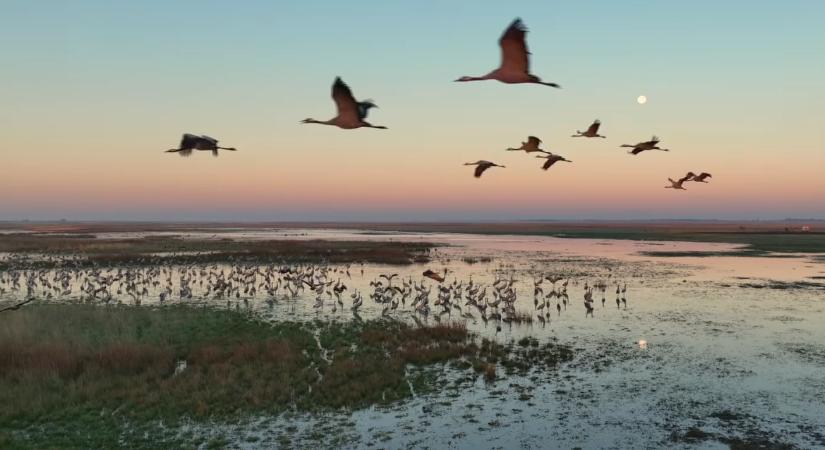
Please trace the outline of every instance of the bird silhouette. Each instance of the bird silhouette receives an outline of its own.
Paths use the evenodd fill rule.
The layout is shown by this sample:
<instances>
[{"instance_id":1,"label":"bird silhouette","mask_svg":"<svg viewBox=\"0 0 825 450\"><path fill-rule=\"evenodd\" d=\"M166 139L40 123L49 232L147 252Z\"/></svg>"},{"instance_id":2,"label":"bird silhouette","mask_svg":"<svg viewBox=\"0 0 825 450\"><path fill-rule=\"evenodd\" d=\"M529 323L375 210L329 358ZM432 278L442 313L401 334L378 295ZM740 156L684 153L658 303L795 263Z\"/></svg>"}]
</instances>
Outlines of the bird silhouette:
<instances>
[{"instance_id":1,"label":"bird silhouette","mask_svg":"<svg viewBox=\"0 0 825 450\"><path fill-rule=\"evenodd\" d=\"M529 53L525 39L527 30L520 18L516 18L507 28L498 41L501 48L501 64L498 68L485 75L479 77L467 76L460 77L454 81L461 82L489 80L496 80L509 84L528 83L539 84L559 88L559 84L542 81L539 77L529 73Z\"/></svg>"},{"instance_id":2,"label":"bird silhouette","mask_svg":"<svg viewBox=\"0 0 825 450\"><path fill-rule=\"evenodd\" d=\"M466 163L463 165L467 166L471 165L475 165L476 167L474 171L474 177L480 178L484 172L488 169L492 167L496 167L505 168L505 166L496 164L492 162L484 160L480 160L472 163Z\"/></svg>"},{"instance_id":3,"label":"bird silhouette","mask_svg":"<svg viewBox=\"0 0 825 450\"><path fill-rule=\"evenodd\" d=\"M508 148L507 151L523 151L529 154L535 152L549 153L544 150L540 149L539 146L542 141L538 138L534 136L528 136L527 142L522 142L521 147L517 148Z\"/></svg>"},{"instance_id":4,"label":"bird silhouette","mask_svg":"<svg viewBox=\"0 0 825 450\"><path fill-rule=\"evenodd\" d=\"M560 161L569 162L573 162L559 155L549 153L546 155L539 155L535 158L547 159L542 166L542 170L547 170L551 167L556 163Z\"/></svg>"},{"instance_id":5,"label":"bird silhouette","mask_svg":"<svg viewBox=\"0 0 825 450\"><path fill-rule=\"evenodd\" d=\"M688 181L693 181L697 182L708 183L707 178L712 178L712 174L705 172L703 172L698 175L696 175L690 180Z\"/></svg>"},{"instance_id":6,"label":"bird silhouette","mask_svg":"<svg viewBox=\"0 0 825 450\"><path fill-rule=\"evenodd\" d=\"M649 141L640 142L634 145L624 144L620 146L623 147L633 148L628 153L635 155L645 151L652 150L668 151L670 150L658 147L658 143L660 142L660 139L654 135Z\"/></svg>"},{"instance_id":7,"label":"bird silhouette","mask_svg":"<svg viewBox=\"0 0 825 450\"><path fill-rule=\"evenodd\" d=\"M425 270L422 275L429 278L434 280L440 283L445 281L447 271L445 268L445 272L444 276L441 275L434 271L430 269Z\"/></svg>"},{"instance_id":8,"label":"bird silhouette","mask_svg":"<svg viewBox=\"0 0 825 450\"><path fill-rule=\"evenodd\" d=\"M184 133L182 137L179 148L170 149L165 152L172 153L177 153L184 157L190 156L194 150L205 151L211 151L213 156L218 157L218 150L236 151L236 149L231 147L222 147L218 146L218 140L214 138L204 135L200 136L188 133Z\"/></svg>"},{"instance_id":9,"label":"bird silhouette","mask_svg":"<svg viewBox=\"0 0 825 450\"><path fill-rule=\"evenodd\" d=\"M399 276L399 274L397 273L394 273L390 274L382 274L378 276L381 278L385 278L390 285L391 285L392 281L394 278Z\"/></svg>"},{"instance_id":10,"label":"bird silhouette","mask_svg":"<svg viewBox=\"0 0 825 450\"><path fill-rule=\"evenodd\" d=\"M311 124L331 125L344 129L368 128L385 129L388 127L373 125L365 121L370 108L378 108L372 100L367 100L360 102L356 101L349 87L340 77L337 76L332 86L332 97L336 105L337 111L336 117L326 121L320 121L310 118L305 119L300 123Z\"/></svg>"},{"instance_id":11,"label":"bird silhouette","mask_svg":"<svg viewBox=\"0 0 825 450\"><path fill-rule=\"evenodd\" d=\"M668 178L668 180L672 185L664 187L677 190L686 190L682 185L687 181L691 181L695 175L693 172L688 172L685 176L676 180L671 179L673 178Z\"/></svg>"},{"instance_id":12,"label":"bird silhouette","mask_svg":"<svg viewBox=\"0 0 825 450\"><path fill-rule=\"evenodd\" d=\"M591 124L587 130L583 132L578 130L575 132L578 133L570 137L583 137L592 138L596 137L603 138L607 137L602 135L597 134L601 124L600 120L597 119Z\"/></svg>"}]
</instances>

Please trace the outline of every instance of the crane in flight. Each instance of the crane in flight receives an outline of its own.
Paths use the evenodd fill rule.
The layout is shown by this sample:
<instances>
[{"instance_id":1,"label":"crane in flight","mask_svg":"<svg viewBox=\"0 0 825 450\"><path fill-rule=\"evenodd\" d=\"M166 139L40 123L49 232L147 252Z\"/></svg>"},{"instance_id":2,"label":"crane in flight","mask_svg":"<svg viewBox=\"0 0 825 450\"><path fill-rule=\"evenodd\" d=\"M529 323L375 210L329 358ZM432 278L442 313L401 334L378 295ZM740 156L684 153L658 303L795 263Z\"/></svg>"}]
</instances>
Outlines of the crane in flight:
<instances>
[{"instance_id":1,"label":"crane in flight","mask_svg":"<svg viewBox=\"0 0 825 450\"><path fill-rule=\"evenodd\" d=\"M542 155L536 156L536 158L547 159L542 166L542 169L546 171L556 163L561 161L568 162L573 162L559 155L549 153L546 155Z\"/></svg>"},{"instance_id":2,"label":"crane in flight","mask_svg":"<svg viewBox=\"0 0 825 450\"><path fill-rule=\"evenodd\" d=\"M538 138L534 136L528 136L527 142L522 142L521 147L517 148L508 148L507 151L523 151L529 154L535 152L549 153L544 150L540 149L539 146L542 141Z\"/></svg>"},{"instance_id":3,"label":"crane in flight","mask_svg":"<svg viewBox=\"0 0 825 450\"><path fill-rule=\"evenodd\" d=\"M606 136L600 135L598 133L601 124L600 120L597 119L589 126L587 130L583 132L579 130L576 131L577 134L570 136L573 137L583 137L592 138L597 137L602 138L606 138Z\"/></svg>"},{"instance_id":4,"label":"crane in flight","mask_svg":"<svg viewBox=\"0 0 825 450\"><path fill-rule=\"evenodd\" d=\"M422 273L423 276L434 280L440 283L445 281L447 273L447 269L445 268L444 274L443 276L436 272L430 269L428 269Z\"/></svg>"},{"instance_id":5,"label":"crane in flight","mask_svg":"<svg viewBox=\"0 0 825 450\"><path fill-rule=\"evenodd\" d=\"M496 80L507 84L530 83L560 88L559 84L543 81L537 76L530 73L529 68L529 51L526 44L526 36L527 30L520 18L516 18L504 32L499 40L499 44L501 48L501 63L499 67L485 75L477 77L469 76L463 76L454 81L463 82L489 80Z\"/></svg>"},{"instance_id":6,"label":"crane in flight","mask_svg":"<svg viewBox=\"0 0 825 450\"><path fill-rule=\"evenodd\" d=\"M309 124L316 124L336 126L343 129L369 128L386 129L387 127L373 125L365 121L370 108L377 108L377 106L372 100L366 100L360 102L356 101L348 85L342 81L340 77L337 76L332 86L332 97L336 105L337 111L337 115L332 119L325 121L321 121L310 118L305 119L300 123Z\"/></svg>"},{"instance_id":7,"label":"crane in flight","mask_svg":"<svg viewBox=\"0 0 825 450\"><path fill-rule=\"evenodd\" d=\"M472 163L465 163L464 166L472 166L472 165L476 166L474 173L474 178L480 178L484 172L488 169L492 167L496 167L505 168L505 166L496 164L492 162L484 160L480 160Z\"/></svg>"},{"instance_id":8,"label":"crane in flight","mask_svg":"<svg viewBox=\"0 0 825 450\"><path fill-rule=\"evenodd\" d=\"M181 156L186 157L190 156L194 150L205 151L211 151L214 157L218 157L218 150L236 151L236 149L231 147L222 147L218 146L218 140L214 138L204 135L200 135L200 136L188 133L184 133L182 137L179 147L177 148L167 150L168 153L177 153Z\"/></svg>"},{"instance_id":9,"label":"crane in flight","mask_svg":"<svg viewBox=\"0 0 825 450\"><path fill-rule=\"evenodd\" d=\"M658 147L660 140L655 134L650 140L638 143L633 145L627 144L620 145L622 147L633 148L627 153L637 155L645 151L654 150L665 151L669 151L669 149L662 148Z\"/></svg>"},{"instance_id":10,"label":"crane in flight","mask_svg":"<svg viewBox=\"0 0 825 450\"><path fill-rule=\"evenodd\" d=\"M708 183L707 178L712 178L712 174L705 172L703 172L698 175L696 175L690 180L688 181L693 181L697 182Z\"/></svg>"},{"instance_id":11,"label":"crane in flight","mask_svg":"<svg viewBox=\"0 0 825 450\"><path fill-rule=\"evenodd\" d=\"M668 180L672 185L664 187L677 190L687 190L683 186L684 183L693 179L695 175L693 172L688 172L685 176L676 180L671 179L673 178L668 178Z\"/></svg>"}]
</instances>

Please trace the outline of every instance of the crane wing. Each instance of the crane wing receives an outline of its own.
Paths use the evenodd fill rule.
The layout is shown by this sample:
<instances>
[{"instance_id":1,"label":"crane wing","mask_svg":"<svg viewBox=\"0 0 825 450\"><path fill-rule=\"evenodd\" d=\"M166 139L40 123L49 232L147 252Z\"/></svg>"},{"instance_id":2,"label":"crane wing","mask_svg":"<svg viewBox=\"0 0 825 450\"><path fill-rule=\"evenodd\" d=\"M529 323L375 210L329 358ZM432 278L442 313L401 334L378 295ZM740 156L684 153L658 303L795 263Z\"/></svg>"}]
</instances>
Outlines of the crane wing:
<instances>
[{"instance_id":1,"label":"crane wing","mask_svg":"<svg viewBox=\"0 0 825 450\"><path fill-rule=\"evenodd\" d=\"M527 142L529 146L535 147L537 148L538 146L542 141L538 138L534 136L528 136L528 142Z\"/></svg>"},{"instance_id":2,"label":"crane wing","mask_svg":"<svg viewBox=\"0 0 825 450\"><path fill-rule=\"evenodd\" d=\"M594 134L598 132L600 126L600 122L601 121L597 120L592 124L591 124L587 131L588 134Z\"/></svg>"},{"instance_id":3,"label":"crane wing","mask_svg":"<svg viewBox=\"0 0 825 450\"><path fill-rule=\"evenodd\" d=\"M492 167L492 163L486 162L479 164L475 167L474 175L476 178L480 178L485 171L491 167Z\"/></svg>"},{"instance_id":4,"label":"crane wing","mask_svg":"<svg viewBox=\"0 0 825 450\"><path fill-rule=\"evenodd\" d=\"M500 69L507 72L529 73L529 51L526 44L526 34L527 30L520 18L518 18L513 21L500 38L499 43L501 48L502 58Z\"/></svg>"},{"instance_id":5,"label":"crane wing","mask_svg":"<svg viewBox=\"0 0 825 450\"><path fill-rule=\"evenodd\" d=\"M201 135L200 138L211 143L212 144L217 144L218 142L218 140L214 138L210 137L206 135Z\"/></svg>"},{"instance_id":6,"label":"crane wing","mask_svg":"<svg viewBox=\"0 0 825 450\"><path fill-rule=\"evenodd\" d=\"M180 145L180 149L190 149L194 148L200 138L196 135L188 133L184 133L182 137Z\"/></svg>"},{"instance_id":7,"label":"crane wing","mask_svg":"<svg viewBox=\"0 0 825 450\"><path fill-rule=\"evenodd\" d=\"M359 118L363 120L367 117L369 110L369 108L373 106L373 105L371 101L365 101L363 102L357 102L357 105Z\"/></svg>"},{"instance_id":8,"label":"crane wing","mask_svg":"<svg viewBox=\"0 0 825 450\"><path fill-rule=\"evenodd\" d=\"M337 77L332 87L332 97L336 104L339 119L340 118L346 118L354 122L361 119L358 119L359 115L358 106L348 85L342 81L340 77Z\"/></svg>"},{"instance_id":9,"label":"crane wing","mask_svg":"<svg viewBox=\"0 0 825 450\"><path fill-rule=\"evenodd\" d=\"M552 158L548 158L544 163L542 167L543 170L547 170L557 162L559 160Z\"/></svg>"}]
</instances>

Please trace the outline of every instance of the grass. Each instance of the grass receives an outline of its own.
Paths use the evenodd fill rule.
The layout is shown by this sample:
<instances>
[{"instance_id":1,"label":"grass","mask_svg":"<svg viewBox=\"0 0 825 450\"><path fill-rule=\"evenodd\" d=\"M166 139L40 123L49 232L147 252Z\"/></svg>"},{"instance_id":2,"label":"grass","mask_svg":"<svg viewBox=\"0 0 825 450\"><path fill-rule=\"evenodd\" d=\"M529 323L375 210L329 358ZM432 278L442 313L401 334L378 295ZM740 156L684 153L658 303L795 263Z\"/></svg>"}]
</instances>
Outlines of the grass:
<instances>
[{"instance_id":1,"label":"grass","mask_svg":"<svg viewBox=\"0 0 825 450\"><path fill-rule=\"evenodd\" d=\"M192 445L191 438L182 437L176 430L187 420L207 424L213 420L233 421L254 414L279 414L286 411L319 411L343 408L358 408L404 400L417 393L439 390L433 370L450 364L493 382L502 374L521 373L537 368L551 368L573 357L568 346L535 341L502 344L484 339L480 341L461 324L445 323L432 326L412 326L394 321L331 323L262 322L239 312L180 306L155 308L46 304L20 309L0 317L0 448L115 448L126 442L137 449ZM186 361L186 369L176 374L179 361Z\"/></svg>"},{"instance_id":2,"label":"grass","mask_svg":"<svg viewBox=\"0 0 825 450\"><path fill-rule=\"evenodd\" d=\"M759 283L749 282L739 284L739 287L745 288L764 289L782 290L797 289L804 289L825 290L825 283L805 281L804 280L787 282L789 281L773 280L765 280Z\"/></svg>"},{"instance_id":3,"label":"grass","mask_svg":"<svg viewBox=\"0 0 825 450\"><path fill-rule=\"evenodd\" d=\"M750 256L765 256L771 254L767 252L758 252L746 249L741 250L727 251L642 251L637 253L645 256L660 257L697 257L701 258L712 257L727 257Z\"/></svg>"},{"instance_id":4,"label":"grass","mask_svg":"<svg viewBox=\"0 0 825 450\"><path fill-rule=\"evenodd\" d=\"M136 308L99 308L86 306L47 305L22 309L3 317L0 323L0 436L6 436L8 447L31 448L54 448L75 447L114 448L124 436L141 448L158 444L142 434L157 420L173 421L183 416L204 417L228 415L238 410L252 410L264 403L287 405L294 391L307 387L315 375L307 368L313 357L302 354L301 347L313 343L311 335L299 325L286 323L275 328L248 319L239 314L181 307L159 310ZM190 366L181 375L172 376L178 360L186 360Z\"/></svg>"},{"instance_id":5,"label":"grass","mask_svg":"<svg viewBox=\"0 0 825 450\"><path fill-rule=\"evenodd\" d=\"M71 265L104 265L121 264L125 265L168 264L204 264L222 262L285 263L349 263L360 262L394 264L406 264L429 261L428 252L435 244L400 242L300 240L268 240L252 241L228 239L185 239L173 236L158 236L130 239L101 239L88 235L66 235L21 233L0 235L0 251L18 254L45 254L53 256L79 256L83 258ZM67 263L57 258L44 260L32 260L31 264L37 264L41 267L50 267Z\"/></svg>"},{"instance_id":6,"label":"grass","mask_svg":"<svg viewBox=\"0 0 825 450\"><path fill-rule=\"evenodd\" d=\"M676 443L698 444L704 442L714 442L726 444L730 450L795 450L797 447L791 444L774 440L768 437L768 433L757 429L750 429L741 437L735 437L727 436L717 433L707 432L697 427L692 427L683 432L674 431L670 436L669 441Z\"/></svg>"},{"instance_id":7,"label":"grass","mask_svg":"<svg viewBox=\"0 0 825 450\"><path fill-rule=\"evenodd\" d=\"M608 228L596 229L582 229L560 230L543 233L526 233L568 238L609 239L650 241L675 241L740 244L745 246L737 252L725 252L721 255L716 252L711 252L707 255L684 255L686 256L734 256L738 253L750 256L767 256L773 253L825 253L825 233L798 233L775 231L738 232L734 231L691 231L647 230L640 228ZM660 252L655 252L660 256L669 256ZM673 256L684 256L677 254Z\"/></svg>"},{"instance_id":8,"label":"grass","mask_svg":"<svg viewBox=\"0 0 825 450\"><path fill-rule=\"evenodd\" d=\"M492 261L492 257L463 257L462 260L465 264L472 265L478 263L488 263Z\"/></svg>"}]
</instances>

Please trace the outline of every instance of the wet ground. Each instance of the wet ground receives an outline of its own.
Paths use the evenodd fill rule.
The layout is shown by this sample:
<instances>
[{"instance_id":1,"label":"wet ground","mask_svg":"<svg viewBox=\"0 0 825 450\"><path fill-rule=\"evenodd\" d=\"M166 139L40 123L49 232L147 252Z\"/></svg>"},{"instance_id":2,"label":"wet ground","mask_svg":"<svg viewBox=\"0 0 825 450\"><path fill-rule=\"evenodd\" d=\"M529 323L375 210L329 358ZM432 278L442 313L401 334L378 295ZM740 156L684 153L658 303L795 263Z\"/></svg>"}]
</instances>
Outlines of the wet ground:
<instances>
[{"instance_id":1,"label":"wet ground","mask_svg":"<svg viewBox=\"0 0 825 450\"><path fill-rule=\"evenodd\" d=\"M388 272L419 280L424 269L451 270L447 278L489 284L497 277L515 277L519 296L516 309L534 315L533 278L556 273L569 279L570 305L544 323L514 325L481 322L476 311L467 310L474 318L433 314L417 320L465 320L472 331L504 341L532 335L542 341L555 338L576 348L574 360L554 370L535 372L528 377L510 376L491 383L447 371L435 378L445 386L438 393L379 408L311 416L300 413L244 420L237 424L195 425L187 432L219 436L238 446L385 448L721 448L739 445L743 448L825 448L825 262L801 255L759 256L651 256L650 252L713 255L737 250L734 244L620 241L534 237L380 233L328 230L241 230L224 232L214 238L382 240L424 241L448 244L435 250L431 264L407 266L351 265L349 278L341 268L335 276L366 295L360 314L364 319L379 316L385 307L366 298L371 281ZM228 300L200 299L196 287L194 300L219 307L248 308L270 320L353 320L349 308L334 308L332 299L316 309L314 294L266 302L267 295ZM597 291L593 317L585 317L582 286L602 281L609 285L604 295ZM627 283L626 304L616 304L615 286ZM403 306L389 314L403 320L412 320L414 313ZM0 301L13 300L20 294L5 292ZM124 237L115 232L100 237ZM211 234L189 233L201 238Z\"/></svg>"}]
</instances>

